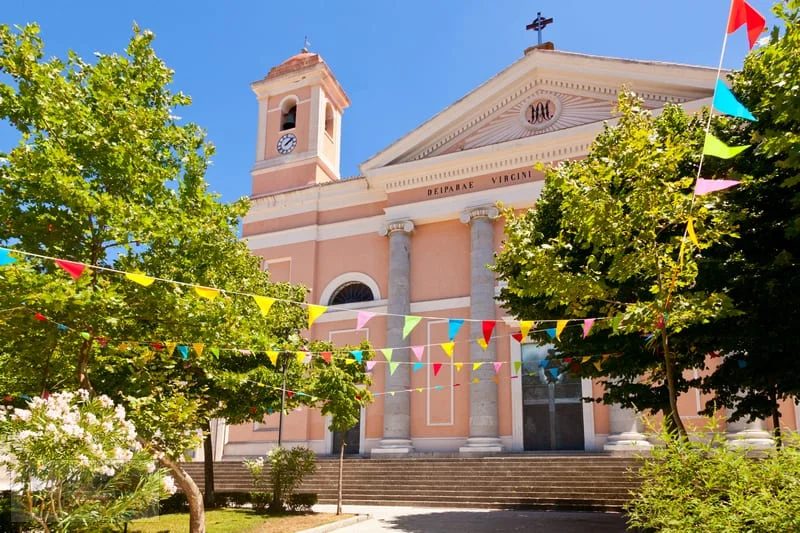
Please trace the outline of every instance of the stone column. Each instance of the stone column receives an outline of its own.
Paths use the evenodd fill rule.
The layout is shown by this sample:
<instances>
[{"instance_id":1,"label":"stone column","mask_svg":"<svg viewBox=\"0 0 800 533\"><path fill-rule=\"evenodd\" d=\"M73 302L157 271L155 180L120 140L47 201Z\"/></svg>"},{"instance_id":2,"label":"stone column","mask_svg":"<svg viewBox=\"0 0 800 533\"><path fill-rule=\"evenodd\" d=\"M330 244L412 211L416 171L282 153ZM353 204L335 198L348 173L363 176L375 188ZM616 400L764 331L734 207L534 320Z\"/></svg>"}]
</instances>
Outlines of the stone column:
<instances>
[{"instance_id":1,"label":"stone column","mask_svg":"<svg viewBox=\"0 0 800 533\"><path fill-rule=\"evenodd\" d=\"M497 385L492 379L495 375L492 363L496 360L496 340L490 340L488 347L485 351L474 342L470 342L470 361L487 363L471 374L473 378L478 377L481 382L470 384L470 403L469 436L465 445L458 450L463 453L489 453L502 451L502 446L498 434L498 410ZM461 214L461 222L470 224L471 238L470 260L471 267L470 317L474 319L493 319L496 315L496 304L494 298L495 275L487 266L493 264L494 242L494 228L493 219L499 215L499 210L493 206L471 208ZM470 322L470 339L475 340L483 337L481 321Z\"/></svg>"},{"instance_id":2,"label":"stone column","mask_svg":"<svg viewBox=\"0 0 800 533\"><path fill-rule=\"evenodd\" d=\"M388 223L381 228L380 235L389 237L389 274L388 307L386 346L397 348L393 354L393 362L409 362L410 349L401 349L409 346L408 339L403 339L404 315L410 314L410 235L415 225L409 220ZM410 438L410 393L399 393L394 395L384 395L384 429L383 438L378 447L372 450L371 454L406 454L414 451ZM410 364L400 364L392 375L388 365L385 365L385 391L408 389L410 385Z\"/></svg>"},{"instance_id":3,"label":"stone column","mask_svg":"<svg viewBox=\"0 0 800 533\"><path fill-rule=\"evenodd\" d=\"M767 449L774 448L775 444L771 434L765 428L765 422L761 418L748 423L746 417L735 422L728 422L726 436L728 440L728 445L733 448Z\"/></svg>"},{"instance_id":4,"label":"stone column","mask_svg":"<svg viewBox=\"0 0 800 533\"><path fill-rule=\"evenodd\" d=\"M652 449L652 444L647 441L646 437L642 432L642 424L641 419L638 413L632 409L624 408L618 404L613 404L609 406L609 437L603 447L604 451L617 452L625 453Z\"/></svg>"}]
</instances>

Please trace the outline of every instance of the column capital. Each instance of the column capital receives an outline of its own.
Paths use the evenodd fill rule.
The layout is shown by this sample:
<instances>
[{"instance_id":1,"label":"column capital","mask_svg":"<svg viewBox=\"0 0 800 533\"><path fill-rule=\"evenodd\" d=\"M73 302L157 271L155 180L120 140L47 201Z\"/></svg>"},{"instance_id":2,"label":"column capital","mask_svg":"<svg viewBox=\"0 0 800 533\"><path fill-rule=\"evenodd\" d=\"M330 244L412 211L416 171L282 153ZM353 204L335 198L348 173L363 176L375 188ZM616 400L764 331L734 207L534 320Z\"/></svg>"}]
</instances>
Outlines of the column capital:
<instances>
[{"instance_id":1,"label":"column capital","mask_svg":"<svg viewBox=\"0 0 800 533\"><path fill-rule=\"evenodd\" d=\"M399 231L406 233L411 233L415 228L414 223L410 220L400 220L394 221L386 222L382 224L379 230L379 236L387 236L394 232Z\"/></svg>"},{"instance_id":2,"label":"column capital","mask_svg":"<svg viewBox=\"0 0 800 533\"><path fill-rule=\"evenodd\" d=\"M474 219L483 217L491 219L494 219L498 217L500 213L498 208L493 205L483 206L469 208L461 212L460 221L465 224L469 224Z\"/></svg>"}]
</instances>

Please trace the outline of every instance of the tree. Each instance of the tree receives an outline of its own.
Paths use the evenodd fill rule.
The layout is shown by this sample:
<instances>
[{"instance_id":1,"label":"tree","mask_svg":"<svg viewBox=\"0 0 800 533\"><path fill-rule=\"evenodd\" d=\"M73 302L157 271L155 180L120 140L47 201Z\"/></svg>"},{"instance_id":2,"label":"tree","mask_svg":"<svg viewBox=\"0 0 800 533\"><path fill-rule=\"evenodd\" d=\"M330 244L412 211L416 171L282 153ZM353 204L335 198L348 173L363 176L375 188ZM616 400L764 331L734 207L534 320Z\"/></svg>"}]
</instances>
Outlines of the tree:
<instances>
[{"instance_id":1,"label":"tree","mask_svg":"<svg viewBox=\"0 0 800 533\"><path fill-rule=\"evenodd\" d=\"M655 118L632 93L622 93L618 106L618 124L603 128L585 159L565 162L546 171L545 187L536 209L518 215L507 209L506 242L494 268L508 284L499 298L517 318L550 319L601 317L585 341L580 327L565 328L556 346L560 359L570 361L564 369L588 377L601 377L606 391L602 400L641 410L662 411L674 430L686 434L677 409L677 396L694 384L682 376L685 370L704 367L705 353L695 348L684 330L732 312L729 299L720 291L706 291L694 286L698 275L697 253L716 243L729 244L735 232L718 203L725 201L719 196L692 204L692 194L703 141L705 115L687 117L679 106L669 105ZM697 246L684 237L689 219L702 238ZM544 343L551 339L542 332L533 337ZM706 170L714 172L713 163Z\"/></svg>"}]
</instances>

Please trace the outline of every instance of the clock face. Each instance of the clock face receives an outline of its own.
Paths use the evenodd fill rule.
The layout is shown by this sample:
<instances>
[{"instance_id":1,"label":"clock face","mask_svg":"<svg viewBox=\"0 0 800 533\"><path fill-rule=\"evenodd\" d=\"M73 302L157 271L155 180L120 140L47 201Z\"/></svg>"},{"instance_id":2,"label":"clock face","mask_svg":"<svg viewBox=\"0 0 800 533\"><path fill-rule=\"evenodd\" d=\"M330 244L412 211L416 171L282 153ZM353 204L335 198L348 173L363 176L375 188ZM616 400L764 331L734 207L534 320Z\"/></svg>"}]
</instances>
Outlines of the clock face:
<instances>
[{"instance_id":1,"label":"clock face","mask_svg":"<svg viewBox=\"0 0 800 533\"><path fill-rule=\"evenodd\" d=\"M278 152L285 155L291 153L295 148L297 144L297 138L293 133L289 133L284 135L278 140L277 144L277 148Z\"/></svg>"}]
</instances>

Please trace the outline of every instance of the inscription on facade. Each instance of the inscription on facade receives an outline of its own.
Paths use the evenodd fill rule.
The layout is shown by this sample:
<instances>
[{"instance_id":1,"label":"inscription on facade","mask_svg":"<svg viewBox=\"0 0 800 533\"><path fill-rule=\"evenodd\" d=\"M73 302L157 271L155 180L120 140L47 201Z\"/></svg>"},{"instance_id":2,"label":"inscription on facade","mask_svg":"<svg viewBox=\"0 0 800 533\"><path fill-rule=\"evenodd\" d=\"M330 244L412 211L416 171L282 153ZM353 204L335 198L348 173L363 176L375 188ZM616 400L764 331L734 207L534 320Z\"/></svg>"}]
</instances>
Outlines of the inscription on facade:
<instances>
[{"instance_id":1,"label":"inscription on facade","mask_svg":"<svg viewBox=\"0 0 800 533\"><path fill-rule=\"evenodd\" d=\"M469 192L475 190L477 186L476 183L484 183L488 182L495 186L499 186L523 181L532 180L534 176L532 169L528 169L474 179L443 185L435 187L427 188L427 197L436 197Z\"/></svg>"}]
</instances>

